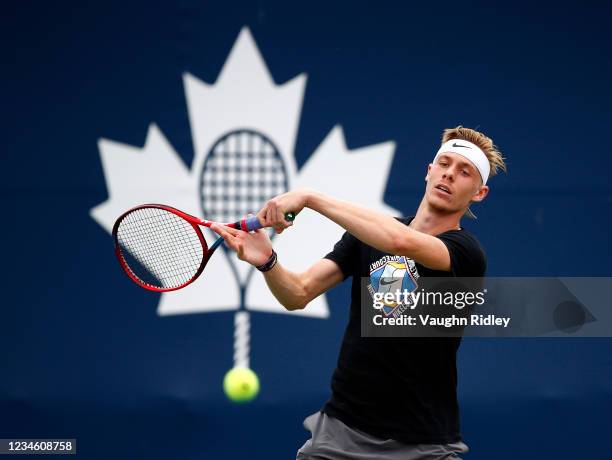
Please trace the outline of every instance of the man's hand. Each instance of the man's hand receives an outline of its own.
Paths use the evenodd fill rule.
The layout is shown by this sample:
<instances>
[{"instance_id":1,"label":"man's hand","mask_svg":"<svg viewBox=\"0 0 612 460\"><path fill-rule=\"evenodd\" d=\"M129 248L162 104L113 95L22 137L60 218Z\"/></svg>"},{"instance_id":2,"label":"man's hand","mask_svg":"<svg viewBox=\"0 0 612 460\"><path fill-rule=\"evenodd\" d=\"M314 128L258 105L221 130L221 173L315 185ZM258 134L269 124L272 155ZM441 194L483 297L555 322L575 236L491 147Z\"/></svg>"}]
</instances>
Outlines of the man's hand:
<instances>
[{"instance_id":1,"label":"man's hand","mask_svg":"<svg viewBox=\"0 0 612 460\"><path fill-rule=\"evenodd\" d=\"M309 189L298 189L277 196L269 200L258 213L257 216L264 227L274 227L276 233L282 233L283 230L293 225L293 222L289 222L285 220L285 213L292 212L297 215L307 204L308 198L311 192Z\"/></svg>"},{"instance_id":2,"label":"man's hand","mask_svg":"<svg viewBox=\"0 0 612 460\"><path fill-rule=\"evenodd\" d=\"M236 251L239 259L247 262L255 266L259 266L267 262L272 253L272 245L269 237L264 229L260 229L254 232L245 232L241 230L231 228L223 225L214 224L209 227L223 238L228 247Z\"/></svg>"}]
</instances>

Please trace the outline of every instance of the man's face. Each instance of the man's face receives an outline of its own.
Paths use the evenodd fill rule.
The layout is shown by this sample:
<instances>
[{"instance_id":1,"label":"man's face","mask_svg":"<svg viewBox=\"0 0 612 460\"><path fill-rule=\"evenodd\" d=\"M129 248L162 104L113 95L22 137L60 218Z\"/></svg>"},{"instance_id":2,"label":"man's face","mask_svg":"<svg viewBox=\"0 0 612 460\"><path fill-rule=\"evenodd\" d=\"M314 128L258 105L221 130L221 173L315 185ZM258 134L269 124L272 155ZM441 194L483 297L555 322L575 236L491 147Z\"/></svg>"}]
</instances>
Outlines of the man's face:
<instances>
[{"instance_id":1,"label":"man's face","mask_svg":"<svg viewBox=\"0 0 612 460\"><path fill-rule=\"evenodd\" d=\"M435 209L450 213L466 209L471 202L478 202L485 198L489 190L488 186L482 184L482 180L479 172L473 164L463 156L451 152L442 154L436 159L435 163L428 166L426 193L426 198L431 206Z\"/></svg>"}]
</instances>

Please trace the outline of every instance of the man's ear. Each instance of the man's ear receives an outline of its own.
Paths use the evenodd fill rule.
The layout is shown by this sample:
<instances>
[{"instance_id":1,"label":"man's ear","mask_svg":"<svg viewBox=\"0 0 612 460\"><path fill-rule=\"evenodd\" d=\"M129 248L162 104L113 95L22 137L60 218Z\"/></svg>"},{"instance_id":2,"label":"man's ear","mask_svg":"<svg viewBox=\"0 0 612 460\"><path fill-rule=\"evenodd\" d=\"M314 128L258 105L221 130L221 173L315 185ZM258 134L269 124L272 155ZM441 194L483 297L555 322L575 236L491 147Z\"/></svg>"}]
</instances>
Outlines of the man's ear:
<instances>
[{"instance_id":1,"label":"man's ear","mask_svg":"<svg viewBox=\"0 0 612 460\"><path fill-rule=\"evenodd\" d=\"M472 197L471 201L474 202L479 202L483 201L488 194L489 192L489 187L486 185L482 185L479 189L473 197Z\"/></svg>"},{"instance_id":2,"label":"man's ear","mask_svg":"<svg viewBox=\"0 0 612 460\"><path fill-rule=\"evenodd\" d=\"M427 172L425 177L425 181L427 182L429 178L429 176L432 166L432 164L430 163L427 168Z\"/></svg>"}]
</instances>

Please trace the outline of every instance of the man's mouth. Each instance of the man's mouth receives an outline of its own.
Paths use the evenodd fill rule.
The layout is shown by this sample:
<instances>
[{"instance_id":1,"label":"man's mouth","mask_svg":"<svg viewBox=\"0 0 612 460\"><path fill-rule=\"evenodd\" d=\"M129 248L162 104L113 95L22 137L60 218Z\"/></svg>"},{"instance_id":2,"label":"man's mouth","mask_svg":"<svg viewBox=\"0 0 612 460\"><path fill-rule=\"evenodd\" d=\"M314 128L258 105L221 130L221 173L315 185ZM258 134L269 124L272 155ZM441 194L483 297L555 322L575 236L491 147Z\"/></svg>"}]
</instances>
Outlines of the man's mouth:
<instances>
[{"instance_id":1,"label":"man's mouth","mask_svg":"<svg viewBox=\"0 0 612 460\"><path fill-rule=\"evenodd\" d=\"M440 184L441 185L437 185L435 188L444 192L448 194L452 194L449 188L444 185Z\"/></svg>"}]
</instances>

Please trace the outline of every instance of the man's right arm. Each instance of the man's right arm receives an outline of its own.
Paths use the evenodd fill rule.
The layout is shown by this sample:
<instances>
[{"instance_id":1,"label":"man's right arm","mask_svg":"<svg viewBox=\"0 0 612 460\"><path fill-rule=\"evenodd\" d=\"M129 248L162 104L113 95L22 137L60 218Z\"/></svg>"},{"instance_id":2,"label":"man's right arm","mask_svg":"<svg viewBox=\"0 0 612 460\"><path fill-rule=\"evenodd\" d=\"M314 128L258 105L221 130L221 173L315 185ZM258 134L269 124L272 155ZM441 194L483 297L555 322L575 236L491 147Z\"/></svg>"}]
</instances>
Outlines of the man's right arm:
<instances>
[{"instance_id":1,"label":"man's right arm","mask_svg":"<svg viewBox=\"0 0 612 460\"><path fill-rule=\"evenodd\" d=\"M310 301L339 283L345 278L338 263L328 259L321 259L315 263L303 273L294 273L283 267L278 263L271 269L263 273L270 290L280 303L288 310L294 310L303 309ZM214 224L210 228L224 238L228 247L236 251L239 259L249 263L254 266L260 266L268 260L272 251L272 245L266 231L260 229L254 232L245 232L218 224Z\"/></svg>"},{"instance_id":2,"label":"man's right arm","mask_svg":"<svg viewBox=\"0 0 612 460\"><path fill-rule=\"evenodd\" d=\"M320 295L333 287L343 281L344 277L342 271L336 263L327 259L321 259L315 263L303 273L295 273L288 270L278 263L270 270L264 273L265 280L271 292L282 305L288 310L296 310L305 308L308 303Z\"/></svg>"}]
</instances>

